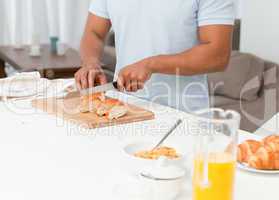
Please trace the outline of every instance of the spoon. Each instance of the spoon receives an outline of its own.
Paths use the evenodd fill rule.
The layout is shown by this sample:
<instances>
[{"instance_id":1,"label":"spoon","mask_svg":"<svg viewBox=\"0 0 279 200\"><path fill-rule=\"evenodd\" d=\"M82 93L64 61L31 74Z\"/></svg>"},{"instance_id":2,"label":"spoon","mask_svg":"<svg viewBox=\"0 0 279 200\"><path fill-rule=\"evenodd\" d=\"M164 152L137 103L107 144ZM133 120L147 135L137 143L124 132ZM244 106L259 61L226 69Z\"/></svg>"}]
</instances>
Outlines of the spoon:
<instances>
[{"instance_id":1,"label":"spoon","mask_svg":"<svg viewBox=\"0 0 279 200\"><path fill-rule=\"evenodd\" d=\"M152 150L153 151L162 145L162 144L171 134L182 122L181 118L180 120L179 118L174 125L174 126L171 127L171 128L164 136L159 142Z\"/></svg>"}]
</instances>

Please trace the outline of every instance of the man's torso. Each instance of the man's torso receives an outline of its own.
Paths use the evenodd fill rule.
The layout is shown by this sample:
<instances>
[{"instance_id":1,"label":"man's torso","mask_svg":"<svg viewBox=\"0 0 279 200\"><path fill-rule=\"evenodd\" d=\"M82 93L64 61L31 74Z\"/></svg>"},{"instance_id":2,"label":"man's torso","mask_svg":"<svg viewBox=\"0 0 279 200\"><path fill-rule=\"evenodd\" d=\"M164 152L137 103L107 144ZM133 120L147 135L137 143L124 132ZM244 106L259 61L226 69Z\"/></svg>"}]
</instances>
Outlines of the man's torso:
<instances>
[{"instance_id":1,"label":"man's torso","mask_svg":"<svg viewBox=\"0 0 279 200\"><path fill-rule=\"evenodd\" d=\"M112 23L112 27L115 32L116 41L117 61L116 72L126 66L151 56L180 53L189 49L198 44L197 27L197 13L198 5L197 0L116 0L107 0L107 8L109 16ZM186 111L191 111L203 108L208 106L208 92L206 75L194 76L190 77L155 74L147 84L145 90L138 92L136 95L153 101Z\"/></svg>"}]
</instances>

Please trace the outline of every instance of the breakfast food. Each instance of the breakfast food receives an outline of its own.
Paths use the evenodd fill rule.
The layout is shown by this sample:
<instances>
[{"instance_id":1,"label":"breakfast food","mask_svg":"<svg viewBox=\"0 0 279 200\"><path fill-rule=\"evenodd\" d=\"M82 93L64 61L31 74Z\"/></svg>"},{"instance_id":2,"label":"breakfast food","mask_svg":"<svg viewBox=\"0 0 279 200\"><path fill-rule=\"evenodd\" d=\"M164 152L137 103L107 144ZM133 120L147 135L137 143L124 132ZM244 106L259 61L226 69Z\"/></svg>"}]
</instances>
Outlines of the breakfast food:
<instances>
[{"instance_id":1,"label":"breakfast food","mask_svg":"<svg viewBox=\"0 0 279 200\"><path fill-rule=\"evenodd\" d=\"M96 111L97 107L101 104L101 102L105 101L105 97L104 93L97 93L89 95L81 96L80 103L80 112L85 113L89 112L93 112Z\"/></svg>"},{"instance_id":2,"label":"breakfast food","mask_svg":"<svg viewBox=\"0 0 279 200\"><path fill-rule=\"evenodd\" d=\"M115 99L105 99L99 107L97 107L97 111L96 112L98 116L103 116L109 113L109 112L113 107L122 105L122 104L119 100Z\"/></svg>"},{"instance_id":3,"label":"breakfast food","mask_svg":"<svg viewBox=\"0 0 279 200\"><path fill-rule=\"evenodd\" d=\"M258 141L254 140L247 140L238 146L238 154L237 152L238 161L243 162L248 162L249 157L250 157L257 152L260 147L262 147L262 143Z\"/></svg>"},{"instance_id":4,"label":"breakfast food","mask_svg":"<svg viewBox=\"0 0 279 200\"><path fill-rule=\"evenodd\" d=\"M109 110L110 111L106 113L108 114L106 114L109 120L117 119L123 116L127 113L127 108L124 106L115 106Z\"/></svg>"},{"instance_id":5,"label":"breakfast food","mask_svg":"<svg viewBox=\"0 0 279 200\"><path fill-rule=\"evenodd\" d=\"M100 117L106 116L109 120L117 119L126 115L128 111L126 107L123 104L123 103L116 99L110 99L112 98L106 99L104 93L97 93L95 94L83 96L81 97L80 108L80 112L82 113L86 113L90 112L95 113Z\"/></svg>"},{"instance_id":6,"label":"breakfast food","mask_svg":"<svg viewBox=\"0 0 279 200\"><path fill-rule=\"evenodd\" d=\"M265 147L261 147L256 153L249 158L248 163L249 166L258 169L271 170L275 170L279 169L279 152L270 151L269 149Z\"/></svg>"},{"instance_id":7,"label":"breakfast food","mask_svg":"<svg viewBox=\"0 0 279 200\"><path fill-rule=\"evenodd\" d=\"M141 151L134 154L137 157L146 159L150 159L155 160L162 156L164 156L168 158L169 159L175 159L180 157L177 153L175 149L174 148L166 147L160 147L154 150L151 150Z\"/></svg>"},{"instance_id":8,"label":"breakfast food","mask_svg":"<svg viewBox=\"0 0 279 200\"><path fill-rule=\"evenodd\" d=\"M272 142L279 142L279 135L271 135L263 139L264 144L265 143Z\"/></svg>"},{"instance_id":9,"label":"breakfast food","mask_svg":"<svg viewBox=\"0 0 279 200\"><path fill-rule=\"evenodd\" d=\"M279 135L272 135L263 139L262 141L248 140L238 146L238 161L242 163L246 163L249 166L256 169L265 170L279 170Z\"/></svg>"}]
</instances>

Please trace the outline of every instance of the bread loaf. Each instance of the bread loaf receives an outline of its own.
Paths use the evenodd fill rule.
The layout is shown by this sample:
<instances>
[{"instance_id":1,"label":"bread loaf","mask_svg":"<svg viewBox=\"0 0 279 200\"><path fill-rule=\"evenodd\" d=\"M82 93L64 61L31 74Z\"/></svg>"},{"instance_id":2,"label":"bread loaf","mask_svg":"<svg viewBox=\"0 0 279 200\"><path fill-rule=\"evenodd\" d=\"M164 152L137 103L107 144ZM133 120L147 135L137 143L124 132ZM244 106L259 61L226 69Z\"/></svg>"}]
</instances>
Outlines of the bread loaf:
<instances>
[{"instance_id":1,"label":"bread loaf","mask_svg":"<svg viewBox=\"0 0 279 200\"><path fill-rule=\"evenodd\" d=\"M110 98L106 99L104 93L98 93L90 95L82 96L80 102L80 112L83 113L91 112L96 114L100 117L106 116L109 120L117 119L127 114L128 109L124 106L122 102L116 99Z\"/></svg>"}]
</instances>

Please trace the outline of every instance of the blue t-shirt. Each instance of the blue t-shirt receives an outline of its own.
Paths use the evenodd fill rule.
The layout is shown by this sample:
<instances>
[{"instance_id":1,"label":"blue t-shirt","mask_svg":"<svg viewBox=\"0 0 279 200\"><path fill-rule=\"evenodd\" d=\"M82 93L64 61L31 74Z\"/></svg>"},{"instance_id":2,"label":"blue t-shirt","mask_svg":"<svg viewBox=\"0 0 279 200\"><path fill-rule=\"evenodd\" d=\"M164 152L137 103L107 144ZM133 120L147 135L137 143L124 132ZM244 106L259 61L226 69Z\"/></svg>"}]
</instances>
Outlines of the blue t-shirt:
<instances>
[{"instance_id":1,"label":"blue t-shirt","mask_svg":"<svg viewBox=\"0 0 279 200\"><path fill-rule=\"evenodd\" d=\"M189 49L199 44L197 31L199 26L214 25L218 24L227 25L234 25L234 0L92 0L90 8L90 12L98 16L105 18L110 19L115 34L117 59L116 76L120 69L126 66L151 56L180 53ZM151 101L189 112L209 107L209 103L207 79L207 75L187 76L178 76L158 74L154 74L151 79L147 82L144 89L136 93L136 96L147 99Z\"/></svg>"}]
</instances>

